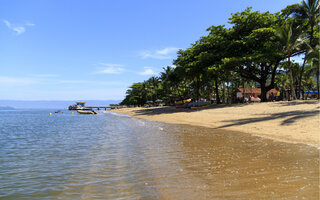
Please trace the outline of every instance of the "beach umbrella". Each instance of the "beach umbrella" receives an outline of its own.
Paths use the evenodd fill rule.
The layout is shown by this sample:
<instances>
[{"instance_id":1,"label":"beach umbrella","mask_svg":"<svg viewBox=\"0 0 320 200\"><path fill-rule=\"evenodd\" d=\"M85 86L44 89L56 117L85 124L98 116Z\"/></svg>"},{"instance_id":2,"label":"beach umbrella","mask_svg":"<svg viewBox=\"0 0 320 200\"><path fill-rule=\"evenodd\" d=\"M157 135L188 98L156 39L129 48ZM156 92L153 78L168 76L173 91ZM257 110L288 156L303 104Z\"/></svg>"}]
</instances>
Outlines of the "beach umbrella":
<instances>
[{"instance_id":1,"label":"beach umbrella","mask_svg":"<svg viewBox=\"0 0 320 200\"><path fill-rule=\"evenodd\" d=\"M310 93L308 94L317 94L319 92L317 91L312 91L308 92L310 91L305 91L306 94Z\"/></svg>"}]
</instances>

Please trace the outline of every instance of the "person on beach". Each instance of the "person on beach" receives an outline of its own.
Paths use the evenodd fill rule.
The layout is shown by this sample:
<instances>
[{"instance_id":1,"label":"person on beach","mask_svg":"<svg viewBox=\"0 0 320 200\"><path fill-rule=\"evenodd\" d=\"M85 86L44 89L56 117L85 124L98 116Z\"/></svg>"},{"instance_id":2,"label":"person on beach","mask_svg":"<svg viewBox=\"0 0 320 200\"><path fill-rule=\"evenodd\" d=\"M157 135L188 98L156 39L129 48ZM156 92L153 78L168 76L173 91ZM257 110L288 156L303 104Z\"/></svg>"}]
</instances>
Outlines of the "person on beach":
<instances>
[{"instance_id":1,"label":"person on beach","mask_svg":"<svg viewBox=\"0 0 320 200\"><path fill-rule=\"evenodd\" d=\"M270 97L271 102L275 101L274 100L274 95L272 91Z\"/></svg>"}]
</instances>

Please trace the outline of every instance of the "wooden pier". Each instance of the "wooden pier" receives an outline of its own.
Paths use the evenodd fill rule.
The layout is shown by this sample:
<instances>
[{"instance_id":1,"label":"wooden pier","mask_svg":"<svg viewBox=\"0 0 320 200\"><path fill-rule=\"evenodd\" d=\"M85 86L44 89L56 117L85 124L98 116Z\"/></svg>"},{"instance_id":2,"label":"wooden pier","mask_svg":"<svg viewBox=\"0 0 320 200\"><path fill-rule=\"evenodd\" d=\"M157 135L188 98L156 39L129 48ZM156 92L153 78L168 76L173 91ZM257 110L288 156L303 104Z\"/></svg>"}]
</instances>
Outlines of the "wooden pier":
<instances>
[{"instance_id":1,"label":"wooden pier","mask_svg":"<svg viewBox=\"0 0 320 200\"><path fill-rule=\"evenodd\" d=\"M102 109L106 110L109 109L113 109L116 107L114 106L87 106L84 108L86 108L93 110L95 109L100 110L104 110Z\"/></svg>"},{"instance_id":2,"label":"wooden pier","mask_svg":"<svg viewBox=\"0 0 320 200\"><path fill-rule=\"evenodd\" d=\"M97 110L103 110L119 108L123 107L124 106L120 106L116 104L110 104L110 106L85 106L85 102L81 101L77 101L79 102L76 102L76 104L70 105L68 109L71 110L92 110L96 109Z\"/></svg>"}]
</instances>

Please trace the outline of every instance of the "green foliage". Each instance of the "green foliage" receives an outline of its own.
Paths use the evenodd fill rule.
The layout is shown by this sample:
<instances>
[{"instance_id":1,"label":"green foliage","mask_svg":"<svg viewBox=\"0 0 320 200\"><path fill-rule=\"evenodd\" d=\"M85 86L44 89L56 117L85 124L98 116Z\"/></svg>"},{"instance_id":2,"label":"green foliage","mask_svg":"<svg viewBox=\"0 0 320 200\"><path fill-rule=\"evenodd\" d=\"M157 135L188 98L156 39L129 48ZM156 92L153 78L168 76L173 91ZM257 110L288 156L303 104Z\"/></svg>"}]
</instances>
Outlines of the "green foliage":
<instances>
[{"instance_id":1,"label":"green foliage","mask_svg":"<svg viewBox=\"0 0 320 200\"><path fill-rule=\"evenodd\" d=\"M261 89L261 100L266 101L266 92L275 87L282 90L294 90L293 87L303 84L304 87L310 86L312 78L315 74L319 79L319 72L318 68L319 62L319 46L315 46L315 41L319 40L319 0L310 0L297 4L289 5L280 12L276 13L254 11L249 7L243 11L232 14L229 20L231 27L227 28L223 25L209 27L207 35L203 36L192 44L186 49L180 49L177 53L177 59L172 62L176 67L165 67L158 77L152 77L141 83L135 83L129 87L126 97L121 104L141 106L148 102L153 102L162 100L168 104L173 104L175 100L191 98L195 100L203 98L208 99L214 92L216 101L219 104L221 95L226 99L225 95L231 95L227 87L231 86L231 90L247 82L252 86L259 82ZM306 61L301 65L291 62L291 57L305 53L305 58L308 63L307 70L304 69Z\"/></svg>"}]
</instances>

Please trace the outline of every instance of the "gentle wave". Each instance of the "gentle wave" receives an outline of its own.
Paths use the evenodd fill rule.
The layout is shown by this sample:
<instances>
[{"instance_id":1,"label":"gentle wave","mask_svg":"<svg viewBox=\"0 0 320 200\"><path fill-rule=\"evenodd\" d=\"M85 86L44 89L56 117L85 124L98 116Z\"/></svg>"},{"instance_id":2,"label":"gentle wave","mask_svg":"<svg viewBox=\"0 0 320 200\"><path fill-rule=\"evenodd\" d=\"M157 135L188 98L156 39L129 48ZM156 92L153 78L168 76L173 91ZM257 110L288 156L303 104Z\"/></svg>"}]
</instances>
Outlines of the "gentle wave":
<instances>
[{"instance_id":1,"label":"gentle wave","mask_svg":"<svg viewBox=\"0 0 320 200\"><path fill-rule=\"evenodd\" d=\"M317 199L319 195L318 187L319 165L318 149L306 145L285 143L239 133L223 131L185 125L174 125L149 121L111 112L104 112L99 115L81 115L67 111L62 114L47 115L52 110L30 111L0 113L0 198L7 199L142 199L285 199Z\"/></svg>"}]
</instances>

